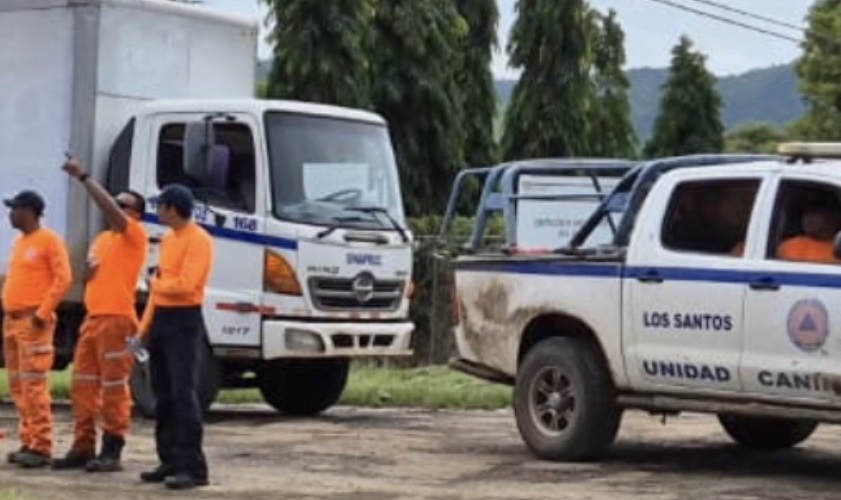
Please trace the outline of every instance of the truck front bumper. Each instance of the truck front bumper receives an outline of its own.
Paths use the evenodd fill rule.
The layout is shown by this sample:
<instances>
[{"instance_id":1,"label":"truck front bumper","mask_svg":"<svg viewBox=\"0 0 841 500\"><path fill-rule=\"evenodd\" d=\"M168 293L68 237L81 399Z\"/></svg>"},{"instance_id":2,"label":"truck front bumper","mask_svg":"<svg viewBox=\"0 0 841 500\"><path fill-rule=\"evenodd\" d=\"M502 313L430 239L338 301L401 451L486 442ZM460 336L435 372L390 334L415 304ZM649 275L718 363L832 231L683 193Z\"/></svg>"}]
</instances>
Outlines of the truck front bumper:
<instances>
[{"instance_id":1,"label":"truck front bumper","mask_svg":"<svg viewBox=\"0 0 841 500\"><path fill-rule=\"evenodd\" d=\"M304 358L339 357L390 356L411 356L410 342L414 326L412 322L381 323L359 322L325 323L276 320L271 320L263 323L263 346L262 359L270 359L295 357Z\"/></svg>"}]
</instances>

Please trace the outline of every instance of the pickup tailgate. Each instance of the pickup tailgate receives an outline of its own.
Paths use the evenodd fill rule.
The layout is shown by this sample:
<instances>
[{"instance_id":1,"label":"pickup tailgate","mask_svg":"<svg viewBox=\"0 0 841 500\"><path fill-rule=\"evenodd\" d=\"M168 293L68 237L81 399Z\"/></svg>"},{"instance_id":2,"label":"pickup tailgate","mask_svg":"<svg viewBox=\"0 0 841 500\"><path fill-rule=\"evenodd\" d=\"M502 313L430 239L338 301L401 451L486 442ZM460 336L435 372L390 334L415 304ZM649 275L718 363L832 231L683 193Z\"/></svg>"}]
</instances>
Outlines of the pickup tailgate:
<instances>
[{"instance_id":1,"label":"pickup tailgate","mask_svg":"<svg viewBox=\"0 0 841 500\"><path fill-rule=\"evenodd\" d=\"M558 256L525 258L501 256L497 258L461 258L455 264L455 296L458 318L456 333L458 355L461 361L499 375L496 379L513 378L516 373L521 346L544 336L588 329L598 337L608 359L621 359L621 289L622 263L618 260L597 262Z\"/></svg>"}]
</instances>

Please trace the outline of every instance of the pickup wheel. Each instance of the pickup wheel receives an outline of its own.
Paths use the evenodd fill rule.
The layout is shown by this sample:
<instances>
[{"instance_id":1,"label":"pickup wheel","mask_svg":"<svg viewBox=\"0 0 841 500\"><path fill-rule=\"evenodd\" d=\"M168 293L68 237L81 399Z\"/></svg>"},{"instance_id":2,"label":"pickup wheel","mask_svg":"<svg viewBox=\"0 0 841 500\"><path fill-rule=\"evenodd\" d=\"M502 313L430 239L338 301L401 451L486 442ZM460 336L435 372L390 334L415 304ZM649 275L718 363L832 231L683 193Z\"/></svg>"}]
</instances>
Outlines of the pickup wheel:
<instances>
[{"instance_id":1,"label":"pickup wheel","mask_svg":"<svg viewBox=\"0 0 841 500\"><path fill-rule=\"evenodd\" d=\"M621 411L615 403L615 391L609 374L595 348L586 342L570 338L552 338L536 344L526 355L518 371L514 391L514 409L518 429L528 447L539 458L551 460L584 461L596 459L603 455L615 439L621 418Z\"/></svg>"},{"instance_id":2,"label":"pickup wheel","mask_svg":"<svg viewBox=\"0 0 841 500\"><path fill-rule=\"evenodd\" d=\"M810 420L796 420L779 418L755 417L727 414L721 414L718 418L725 432L737 443L747 448L758 450L773 450L793 447L807 439L817 428L818 423Z\"/></svg>"},{"instance_id":3,"label":"pickup wheel","mask_svg":"<svg viewBox=\"0 0 841 500\"><path fill-rule=\"evenodd\" d=\"M297 416L308 416L315 415L327 409L338 401L345 387L349 370L349 358L336 358L334 359L285 359L268 361L258 371L258 387L265 401L280 412Z\"/></svg>"}]
</instances>

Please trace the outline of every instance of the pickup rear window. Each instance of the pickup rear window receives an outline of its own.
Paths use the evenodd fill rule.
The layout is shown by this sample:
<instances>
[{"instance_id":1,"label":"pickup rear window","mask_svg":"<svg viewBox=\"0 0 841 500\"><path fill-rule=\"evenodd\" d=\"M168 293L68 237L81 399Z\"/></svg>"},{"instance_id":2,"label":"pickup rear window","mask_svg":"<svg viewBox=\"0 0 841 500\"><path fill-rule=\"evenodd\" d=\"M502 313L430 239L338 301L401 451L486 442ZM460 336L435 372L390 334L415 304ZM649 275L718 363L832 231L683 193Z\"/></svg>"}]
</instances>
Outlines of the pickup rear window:
<instances>
[{"instance_id":1,"label":"pickup rear window","mask_svg":"<svg viewBox=\"0 0 841 500\"><path fill-rule=\"evenodd\" d=\"M720 179L720 180L686 181L677 186L669 203L662 225L661 240L664 247L676 251L728 255L738 258L742 255L747 229L760 183L760 179Z\"/></svg>"}]
</instances>

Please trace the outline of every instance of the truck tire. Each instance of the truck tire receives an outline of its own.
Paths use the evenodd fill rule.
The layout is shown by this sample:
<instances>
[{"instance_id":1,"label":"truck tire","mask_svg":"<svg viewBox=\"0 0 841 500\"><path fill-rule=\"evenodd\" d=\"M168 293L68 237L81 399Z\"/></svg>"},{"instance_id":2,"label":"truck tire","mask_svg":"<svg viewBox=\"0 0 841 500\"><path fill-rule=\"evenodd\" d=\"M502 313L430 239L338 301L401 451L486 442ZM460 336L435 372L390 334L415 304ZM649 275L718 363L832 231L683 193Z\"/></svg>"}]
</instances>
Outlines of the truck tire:
<instances>
[{"instance_id":1,"label":"truck tire","mask_svg":"<svg viewBox=\"0 0 841 500\"><path fill-rule=\"evenodd\" d=\"M790 448L804 441L816 430L818 423L810 420L796 420L780 418L760 417L755 417L727 414L720 414L718 418L724 430L735 442L747 448L757 450L773 450Z\"/></svg>"},{"instance_id":2,"label":"truck tire","mask_svg":"<svg viewBox=\"0 0 841 500\"><path fill-rule=\"evenodd\" d=\"M149 367L149 363L135 363L130 378L130 387L135 411L143 417L151 419L155 417L156 398L152 388ZM204 413L208 412L218 393L221 385L221 374L218 362L213 356L212 351L208 345L201 352L200 360L198 396L200 405Z\"/></svg>"},{"instance_id":3,"label":"truck tire","mask_svg":"<svg viewBox=\"0 0 841 500\"><path fill-rule=\"evenodd\" d=\"M610 375L595 348L587 342L571 338L551 338L540 342L529 350L519 368L513 393L515 418L520 434L530 450L541 459L561 461L587 461L600 458L612 444L617 434L622 413L615 401L615 391Z\"/></svg>"},{"instance_id":4,"label":"truck tire","mask_svg":"<svg viewBox=\"0 0 841 500\"><path fill-rule=\"evenodd\" d=\"M318 414L336 403L339 399L345 387L349 370L349 358L335 358L333 359L287 359L266 361L258 371L258 387L265 401L279 412L297 416L309 416Z\"/></svg>"}]
</instances>

